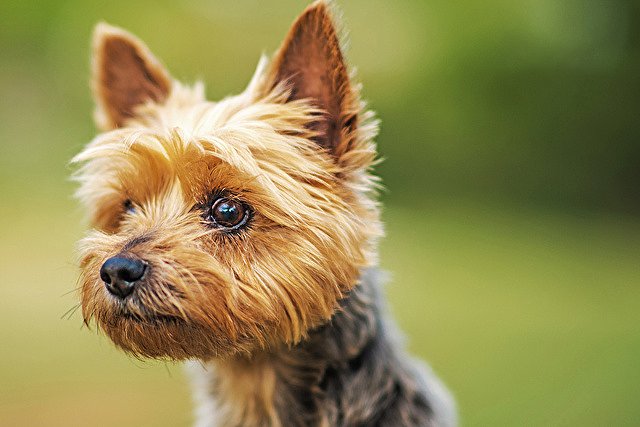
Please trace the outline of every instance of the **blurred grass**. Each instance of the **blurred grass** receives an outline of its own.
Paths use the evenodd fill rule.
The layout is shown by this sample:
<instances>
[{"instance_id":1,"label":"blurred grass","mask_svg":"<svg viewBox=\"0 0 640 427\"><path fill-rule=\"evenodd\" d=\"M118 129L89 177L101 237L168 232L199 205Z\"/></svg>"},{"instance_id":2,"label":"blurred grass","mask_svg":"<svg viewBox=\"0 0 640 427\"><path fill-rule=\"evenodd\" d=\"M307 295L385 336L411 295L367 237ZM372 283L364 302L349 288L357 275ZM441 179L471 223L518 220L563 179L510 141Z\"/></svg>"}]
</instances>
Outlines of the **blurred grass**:
<instances>
[{"instance_id":1,"label":"blurred grass","mask_svg":"<svg viewBox=\"0 0 640 427\"><path fill-rule=\"evenodd\" d=\"M388 237L382 244L382 261L394 278L388 287L391 308L408 336L411 350L430 361L457 396L464 425L539 425L566 426L637 425L640 372L636 367L640 354L640 242L639 195L640 125L640 6L633 0L503 1L348 0L340 2L351 37L348 57L357 65L365 96L384 121L378 145L386 160L379 169L390 191L385 194ZM262 51L273 52L306 0L263 2L241 0L230 3L116 0L110 2L52 1L0 1L0 216L0 426L122 425L187 426L192 410L187 385L179 366L130 360L114 349L107 339L83 328L77 311L67 320L60 317L76 304L73 245L85 229L72 195L66 163L93 135L88 79L91 26L100 19L129 29L144 39L177 77L189 82L202 77L212 100L243 89Z\"/></svg>"},{"instance_id":2,"label":"blurred grass","mask_svg":"<svg viewBox=\"0 0 640 427\"><path fill-rule=\"evenodd\" d=\"M541 212L454 203L445 207L420 211L394 208L389 210L389 237L383 252L383 264L392 271L395 279L389 290L394 307L417 353L429 358L457 395L464 425L549 425L568 426L635 425L640 416L635 400L640 390L635 362L640 355L640 337L637 331L640 270L640 222L615 218L583 218Z\"/></svg>"},{"instance_id":3,"label":"blurred grass","mask_svg":"<svg viewBox=\"0 0 640 427\"><path fill-rule=\"evenodd\" d=\"M382 246L382 264L393 276L387 287L391 308L409 337L411 351L429 361L450 387L458 399L464 425L543 425L566 426L635 425L640 416L636 398L640 392L636 363L640 354L639 322L640 224L636 219L598 216L580 217L479 204L446 201L418 210L393 205L385 213L388 235ZM24 208L17 223L3 223L0 229L3 239L0 266L3 297L0 315L0 335L3 347L0 356L0 426L132 425L172 426L189 424L191 408L186 382L178 365L132 360L113 349L107 338L81 327L81 316L76 312L68 320L60 317L76 303L74 294L64 295L72 289L76 274L69 248L83 230L70 203L42 195L41 209ZM43 219L42 206L49 213Z\"/></svg>"}]
</instances>

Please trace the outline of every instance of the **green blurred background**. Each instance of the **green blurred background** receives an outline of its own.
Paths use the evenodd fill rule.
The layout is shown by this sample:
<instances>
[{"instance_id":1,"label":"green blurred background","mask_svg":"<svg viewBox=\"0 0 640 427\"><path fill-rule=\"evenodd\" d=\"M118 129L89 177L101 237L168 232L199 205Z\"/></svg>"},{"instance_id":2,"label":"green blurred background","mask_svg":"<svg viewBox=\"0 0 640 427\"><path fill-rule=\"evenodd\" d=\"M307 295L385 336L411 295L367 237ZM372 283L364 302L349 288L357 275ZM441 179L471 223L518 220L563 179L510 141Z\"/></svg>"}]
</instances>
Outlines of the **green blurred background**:
<instances>
[{"instance_id":1,"label":"green blurred background","mask_svg":"<svg viewBox=\"0 0 640 427\"><path fill-rule=\"evenodd\" d=\"M358 67L366 98L384 122L378 144L385 161L379 168L389 190L383 195L388 236L382 244L382 264L394 277L387 289L391 309L407 334L409 349L430 362L457 396L464 426L636 426L640 424L640 137L640 4L635 0L343 0L341 4L350 36L348 56ZM178 79L205 81L212 100L244 89L262 51L273 52L305 2L292 0L215 2L211 1L7 1L0 2L0 411L0 426L180 426L191 422L191 402L180 365L133 360L116 351L105 337L81 327L81 314L67 311L76 305L74 244L86 228L72 193L67 160L95 135L88 81L91 27L100 19L127 28L144 39Z\"/></svg>"}]
</instances>

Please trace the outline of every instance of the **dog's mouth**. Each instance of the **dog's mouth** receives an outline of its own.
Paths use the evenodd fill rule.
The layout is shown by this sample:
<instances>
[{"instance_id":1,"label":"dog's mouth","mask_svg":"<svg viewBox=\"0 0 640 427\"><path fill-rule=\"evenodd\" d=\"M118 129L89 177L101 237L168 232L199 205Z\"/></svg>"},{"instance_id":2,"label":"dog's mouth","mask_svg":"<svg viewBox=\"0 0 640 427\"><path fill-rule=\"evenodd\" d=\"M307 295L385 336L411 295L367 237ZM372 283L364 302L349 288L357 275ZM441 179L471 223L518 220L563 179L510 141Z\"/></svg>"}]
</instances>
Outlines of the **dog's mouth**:
<instances>
[{"instance_id":1,"label":"dog's mouth","mask_svg":"<svg viewBox=\"0 0 640 427\"><path fill-rule=\"evenodd\" d=\"M136 297L131 300L120 303L112 313L112 319L116 322L128 322L144 326L150 326L173 325L184 324L187 322L183 316L171 314L163 310L164 312L157 311L141 303Z\"/></svg>"},{"instance_id":2,"label":"dog's mouth","mask_svg":"<svg viewBox=\"0 0 640 427\"><path fill-rule=\"evenodd\" d=\"M184 319L177 316L168 315L160 314L145 314L144 316L128 312L125 312L118 315L121 319L143 325L168 325L166 324L174 325L181 324L185 323Z\"/></svg>"},{"instance_id":3,"label":"dog's mouth","mask_svg":"<svg viewBox=\"0 0 640 427\"><path fill-rule=\"evenodd\" d=\"M157 298L157 296L150 297L151 290L146 290L142 295L139 289L132 293L129 297L123 299L113 298L109 298L111 308L108 323L129 323L144 326L176 325L188 323L183 313L174 313L166 306L160 306L156 307L147 300ZM176 289L173 285L164 285L165 288L170 290L173 297L177 300L182 299L183 294Z\"/></svg>"}]
</instances>

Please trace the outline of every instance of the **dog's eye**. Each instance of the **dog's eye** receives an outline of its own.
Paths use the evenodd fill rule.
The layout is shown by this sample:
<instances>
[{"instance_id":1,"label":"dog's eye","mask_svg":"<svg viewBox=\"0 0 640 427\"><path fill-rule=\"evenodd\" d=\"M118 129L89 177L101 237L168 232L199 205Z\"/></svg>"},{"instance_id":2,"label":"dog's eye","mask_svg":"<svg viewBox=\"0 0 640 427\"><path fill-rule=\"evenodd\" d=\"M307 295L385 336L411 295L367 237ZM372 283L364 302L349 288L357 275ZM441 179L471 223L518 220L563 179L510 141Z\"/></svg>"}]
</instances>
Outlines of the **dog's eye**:
<instances>
[{"instance_id":1,"label":"dog's eye","mask_svg":"<svg viewBox=\"0 0 640 427\"><path fill-rule=\"evenodd\" d=\"M135 207L133 203L130 199L128 199L123 202L123 207L125 212L128 213L134 213L135 211Z\"/></svg>"},{"instance_id":2,"label":"dog's eye","mask_svg":"<svg viewBox=\"0 0 640 427\"><path fill-rule=\"evenodd\" d=\"M250 213L248 206L239 201L225 197L221 197L214 202L209 212L207 219L215 225L219 227L233 230L241 227L246 224Z\"/></svg>"}]
</instances>

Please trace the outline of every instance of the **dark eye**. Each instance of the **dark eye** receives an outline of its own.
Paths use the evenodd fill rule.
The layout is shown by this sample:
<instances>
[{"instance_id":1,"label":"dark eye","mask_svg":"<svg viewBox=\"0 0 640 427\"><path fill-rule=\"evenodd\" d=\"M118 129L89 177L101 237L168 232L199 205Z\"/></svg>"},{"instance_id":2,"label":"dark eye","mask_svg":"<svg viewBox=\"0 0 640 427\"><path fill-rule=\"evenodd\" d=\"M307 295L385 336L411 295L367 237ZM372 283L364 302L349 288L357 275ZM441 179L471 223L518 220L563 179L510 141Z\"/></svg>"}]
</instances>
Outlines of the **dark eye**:
<instances>
[{"instance_id":1,"label":"dark eye","mask_svg":"<svg viewBox=\"0 0 640 427\"><path fill-rule=\"evenodd\" d=\"M222 228L231 229L237 229L246 224L249 216L249 210L246 205L239 201L225 197L221 197L214 202L209 212L207 219L217 226Z\"/></svg>"},{"instance_id":2,"label":"dark eye","mask_svg":"<svg viewBox=\"0 0 640 427\"><path fill-rule=\"evenodd\" d=\"M135 212L135 207L133 203L130 199L124 200L123 207L126 213L131 213Z\"/></svg>"}]
</instances>

